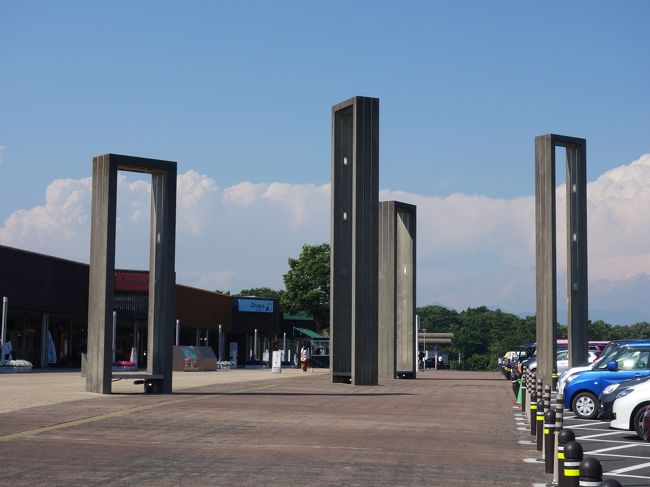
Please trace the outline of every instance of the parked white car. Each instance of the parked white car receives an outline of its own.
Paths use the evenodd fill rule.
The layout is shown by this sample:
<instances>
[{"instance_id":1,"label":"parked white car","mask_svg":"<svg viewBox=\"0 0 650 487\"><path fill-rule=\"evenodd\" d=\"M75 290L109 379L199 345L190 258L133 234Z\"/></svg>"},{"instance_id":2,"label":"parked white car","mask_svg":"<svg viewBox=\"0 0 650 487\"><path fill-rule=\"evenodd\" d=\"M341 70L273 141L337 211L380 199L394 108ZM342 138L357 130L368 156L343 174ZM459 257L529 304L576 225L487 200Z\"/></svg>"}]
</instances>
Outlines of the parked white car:
<instances>
[{"instance_id":1,"label":"parked white car","mask_svg":"<svg viewBox=\"0 0 650 487\"><path fill-rule=\"evenodd\" d=\"M641 440L645 438L642 426L643 416L650 403L650 380L635 386L623 389L616 397L613 406L613 412L616 418L610 422L610 427L617 429L628 430L634 430Z\"/></svg>"}]
</instances>

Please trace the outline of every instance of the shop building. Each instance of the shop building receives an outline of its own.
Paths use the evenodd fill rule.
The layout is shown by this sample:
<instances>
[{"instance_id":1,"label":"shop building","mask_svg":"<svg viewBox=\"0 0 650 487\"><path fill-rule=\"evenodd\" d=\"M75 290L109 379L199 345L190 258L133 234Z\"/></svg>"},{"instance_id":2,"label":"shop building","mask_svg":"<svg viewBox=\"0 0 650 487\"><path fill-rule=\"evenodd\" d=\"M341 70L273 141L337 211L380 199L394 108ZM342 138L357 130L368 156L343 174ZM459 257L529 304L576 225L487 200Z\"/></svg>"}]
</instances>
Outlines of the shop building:
<instances>
[{"instance_id":1,"label":"shop building","mask_svg":"<svg viewBox=\"0 0 650 487\"><path fill-rule=\"evenodd\" d=\"M87 329L89 265L0 245L0 296L8 297L7 338L12 343L13 357L28 360L37 368L50 367L80 368L82 355L87 349ZM271 351L283 348L278 299L233 296L176 284L176 310L179 323L179 345L211 346L218 357L219 351L219 325L224 337L224 360L231 358L231 351L235 352L238 366L254 360L268 360ZM135 270L115 270L114 308L116 323L115 360L136 360L139 367L146 367L148 290L148 272Z\"/></svg>"}]
</instances>

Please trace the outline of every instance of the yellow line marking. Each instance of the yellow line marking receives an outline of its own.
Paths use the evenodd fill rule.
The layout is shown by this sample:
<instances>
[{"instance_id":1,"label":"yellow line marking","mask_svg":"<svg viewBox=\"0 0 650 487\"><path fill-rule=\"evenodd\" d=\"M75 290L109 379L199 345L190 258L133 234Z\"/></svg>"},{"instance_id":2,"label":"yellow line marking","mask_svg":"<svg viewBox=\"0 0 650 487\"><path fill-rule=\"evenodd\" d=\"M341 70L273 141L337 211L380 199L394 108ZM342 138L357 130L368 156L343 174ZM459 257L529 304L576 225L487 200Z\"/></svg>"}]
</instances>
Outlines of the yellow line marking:
<instances>
[{"instance_id":1,"label":"yellow line marking","mask_svg":"<svg viewBox=\"0 0 650 487\"><path fill-rule=\"evenodd\" d=\"M221 393L217 392L213 394L204 395L187 398L164 401L152 404L134 407L77 420L69 421L48 426L40 427L0 436L0 442L13 440L19 438L37 435L43 433L100 421L116 417L124 416L132 413L136 413L170 405L211 398L218 396L265 389L272 387L276 384L243 389Z\"/></svg>"}]
</instances>

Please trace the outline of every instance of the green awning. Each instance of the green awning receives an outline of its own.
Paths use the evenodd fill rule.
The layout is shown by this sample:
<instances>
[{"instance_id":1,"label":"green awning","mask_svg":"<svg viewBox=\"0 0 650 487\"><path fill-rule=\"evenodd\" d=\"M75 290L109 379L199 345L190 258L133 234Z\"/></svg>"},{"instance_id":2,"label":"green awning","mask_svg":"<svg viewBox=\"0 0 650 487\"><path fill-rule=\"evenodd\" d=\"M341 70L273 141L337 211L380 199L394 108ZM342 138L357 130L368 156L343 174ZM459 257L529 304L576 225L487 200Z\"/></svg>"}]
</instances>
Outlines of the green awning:
<instances>
[{"instance_id":1,"label":"green awning","mask_svg":"<svg viewBox=\"0 0 650 487\"><path fill-rule=\"evenodd\" d=\"M297 331L310 338L317 339L322 339L326 338L311 330L297 327L293 327L294 333Z\"/></svg>"}]
</instances>

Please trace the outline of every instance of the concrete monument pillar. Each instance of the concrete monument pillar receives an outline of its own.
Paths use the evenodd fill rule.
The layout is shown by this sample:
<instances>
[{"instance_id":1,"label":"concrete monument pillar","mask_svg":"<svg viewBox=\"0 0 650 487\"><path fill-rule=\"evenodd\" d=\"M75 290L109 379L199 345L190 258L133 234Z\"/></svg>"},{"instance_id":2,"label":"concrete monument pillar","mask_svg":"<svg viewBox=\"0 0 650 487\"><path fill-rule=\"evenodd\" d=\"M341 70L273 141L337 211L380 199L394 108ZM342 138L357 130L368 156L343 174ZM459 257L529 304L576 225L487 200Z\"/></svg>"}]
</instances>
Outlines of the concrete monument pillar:
<instances>
[{"instance_id":1,"label":"concrete monument pillar","mask_svg":"<svg viewBox=\"0 0 650 487\"><path fill-rule=\"evenodd\" d=\"M587 364L588 340L587 336L588 314L587 251L586 140L552 134L535 137L536 179L536 327L538 350L537 377L542 379L544 384L551 384L552 372L556 365L557 280L556 257L555 147L566 148L567 268L569 366Z\"/></svg>"},{"instance_id":2,"label":"concrete monument pillar","mask_svg":"<svg viewBox=\"0 0 650 487\"><path fill-rule=\"evenodd\" d=\"M416 378L417 364L415 309L416 270L416 206L395 201L379 202L379 299L378 366L380 380L399 378Z\"/></svg>"},{"instance_id":3,"label":"concrete monument pillar","mask_svg":"<svg viewBox=\"0 0 650 487\"><path fill-rule=\"evenodd\" d=\"M87 373L86 391L107 394L111 393L112 366L112 320L114 288L117 170L152 174L149 291L147 374L163 378L160 392L169 393L172 389L172 351L175 310L175 231L176 209L176 162L164 161L112 154L107 154L93 158L91 241L88 326Z\"/></svg>"},{"instance_id":4,"label":"concrete monument pillar","mask_svg":"<svg viewBox=\"0 0 650 487\"><path fill-rule=\"evenodd\" d=\"M379 138L379 100L375 98L354 97L332 107L332 137L331 284L330 315L331 337L331 370L333 382L350 382L356 385L376 385L378 380L377 356L378 276L378 160Z\"/></svg>"}]
</instances>

